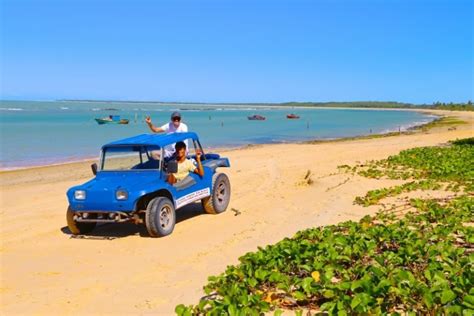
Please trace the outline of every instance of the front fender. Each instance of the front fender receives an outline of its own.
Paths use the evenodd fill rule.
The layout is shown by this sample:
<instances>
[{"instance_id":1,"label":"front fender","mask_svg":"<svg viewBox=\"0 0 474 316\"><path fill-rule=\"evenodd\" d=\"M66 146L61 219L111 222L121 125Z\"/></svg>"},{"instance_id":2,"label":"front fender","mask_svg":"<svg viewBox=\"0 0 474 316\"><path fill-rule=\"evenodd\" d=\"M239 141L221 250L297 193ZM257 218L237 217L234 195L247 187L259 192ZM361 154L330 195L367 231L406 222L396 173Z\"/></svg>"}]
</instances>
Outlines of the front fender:
<instances>
[{"instance_id":1,"label":"front fender","mask_svg":"<svg viewBox=\"0 0 474 316\"><path fill-rule=\"evenodd\" d=\"M228 158L219 158L217 159L210 159L206 160L202 163L203 165L203 167L207 167L211 169L214 173L218 167L230 167L230 162Z\"/></svg>"}]
</instances>

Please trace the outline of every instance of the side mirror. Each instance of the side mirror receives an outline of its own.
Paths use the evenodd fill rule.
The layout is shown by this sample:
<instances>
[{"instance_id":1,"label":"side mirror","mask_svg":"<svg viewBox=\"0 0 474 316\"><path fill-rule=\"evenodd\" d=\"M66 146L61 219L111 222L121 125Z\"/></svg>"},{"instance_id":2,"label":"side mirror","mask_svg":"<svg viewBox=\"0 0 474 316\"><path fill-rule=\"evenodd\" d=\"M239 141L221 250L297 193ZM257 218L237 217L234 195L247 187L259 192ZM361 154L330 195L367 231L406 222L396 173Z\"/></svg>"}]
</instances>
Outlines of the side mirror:
<instances>
[{"instance_id":1,"label":"side mirror","mask_svg":"<svg viewBox=\"0 0 474 316\"><path fill-rule=\"evenodd\" d=\"M166 171L169 173L176 173L178 170L178 165L176 161L174 160L167 162L167 166Z\"/></svg>"},{"instance_id":2,"label":"side mirror","mask_svg":"<svg viewBox=\"0 0 474 316\"><path fill-rule=\"evenodd\" d=\"M93 163L91 166L92 172L95 176L97 174L97 170L98 168L96 163Z\"/></svg>"}]
</instances>

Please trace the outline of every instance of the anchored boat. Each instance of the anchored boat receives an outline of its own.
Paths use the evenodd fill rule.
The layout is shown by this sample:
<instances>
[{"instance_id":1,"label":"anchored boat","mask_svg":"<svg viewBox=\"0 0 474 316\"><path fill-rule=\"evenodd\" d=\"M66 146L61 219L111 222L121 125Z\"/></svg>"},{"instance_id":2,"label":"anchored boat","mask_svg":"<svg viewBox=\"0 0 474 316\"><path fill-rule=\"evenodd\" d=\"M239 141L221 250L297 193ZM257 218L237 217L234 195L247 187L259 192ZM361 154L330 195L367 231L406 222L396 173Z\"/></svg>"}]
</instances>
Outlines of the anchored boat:
<instances>
[{"instance_id":1,"label":"anchored boat","mask_svg":"<svg viewBox=\"0 0 474 316\"><path fill-rule=\"evenodd\" d=\"M248 116L248 120L265 120L267 119L263 116L259 115L251 115L253 116Z\"/></svg>"},{"instance_id":2,"label":"anchored boat","mask_svg":"<svg viewBox=\"0 0 474 316\"><path fill-rule=\"evenodd\" d=\"M287 119L298 119L301 117L297 115L292 113L293 114L289 114L285 117L287 117Z\"/></svg>"},{"instance_id":3,"label":"anchored boat","mask_svg":"<svg viewBox=\"0 0 474 316\"><path fill-rule=\"evenodd\" d=\"M121 119L120 116L116 115L109 115L108 117L102 118L95 118L95 120L99 125L108 124L128 124L130 120L126 119Z\"/></svg>"}]
</instances>

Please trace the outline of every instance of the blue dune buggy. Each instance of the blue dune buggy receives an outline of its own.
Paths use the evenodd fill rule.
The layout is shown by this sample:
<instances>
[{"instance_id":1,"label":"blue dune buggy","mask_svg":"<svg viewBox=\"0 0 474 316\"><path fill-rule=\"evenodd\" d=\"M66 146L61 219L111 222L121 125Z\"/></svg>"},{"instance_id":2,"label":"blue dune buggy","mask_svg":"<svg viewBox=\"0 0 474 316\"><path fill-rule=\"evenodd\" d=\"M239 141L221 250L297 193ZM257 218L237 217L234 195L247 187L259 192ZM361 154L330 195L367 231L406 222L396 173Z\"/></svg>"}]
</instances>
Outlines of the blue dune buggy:
<instances>
[{"instance_id":1,"label":"blue dune buggy","mask_svg":"<svg viewBox=\"0 0 474 316\"><path fill-rule=\"evenodd\" d=\"M217 167L230 167L229 160L216 154L205 154L196 134L191 132L162 135L145 134L109 143L102 147L99 165L92 164L92 171L95 178L81 185L70 188L67 192L69 203L67 214L67 224L72 234L86 234L92 231L98 223L132 222L139 224L145 223L149 235L153 237L165 236L173 232L176 220L176 210L186 205L200 200L205 211L212 214L217 214L225 211L229 203L231 191L229 179L225 174L216 172ZM194 159L196 150L200 150L202 154L201 159L204 171L204 177L191 173L183 180L175 184L169 184L166 180L168 174L177 172L177 162L173 160L174 144L181 141L187 143L187 158Z\"/></svg>"}]
</instances>

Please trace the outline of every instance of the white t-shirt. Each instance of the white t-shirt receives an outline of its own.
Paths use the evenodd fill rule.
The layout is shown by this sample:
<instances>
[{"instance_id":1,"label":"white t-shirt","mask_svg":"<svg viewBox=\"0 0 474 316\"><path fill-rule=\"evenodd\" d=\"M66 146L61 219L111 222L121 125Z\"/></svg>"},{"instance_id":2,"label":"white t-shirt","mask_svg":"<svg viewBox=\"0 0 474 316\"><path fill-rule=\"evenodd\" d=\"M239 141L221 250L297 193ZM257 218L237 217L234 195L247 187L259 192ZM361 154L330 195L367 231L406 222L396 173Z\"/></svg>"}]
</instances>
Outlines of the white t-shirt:
<instances>
[{"instance_id":1,"label":"white t-shirt","mask_svg":"<svg viewBox=\"0 0 474 316\"><path fill-rule=\"evenodd\" d=\"M166 124L165 124L160 128L164 130L164 133L168 134L175 133L181 133L188 132L188 128L187 125L181 122L180 123L177 129L173 123L174 122L170 122ZM165 157L168 158L172 156L174 154L175 150L175 144L170 144L164 148L165 153ZM184 141L185 143L188 151L188 142L187 140Z\"/></svg>"},{"instance_id":2,"label":"white t-shirt","mask_svg":"<svg viewBox=\"0 0 474 316\"><path fill-rule=\"evenodd\" d=\"M174 122L170 122L166 124L165 123L162 127L161 125L161 129L163 129L165 133L177 133L188 132L188 128L186 124L182 123L180 123L177 129L173 123Z\"/></svg>"}]
</instances>

